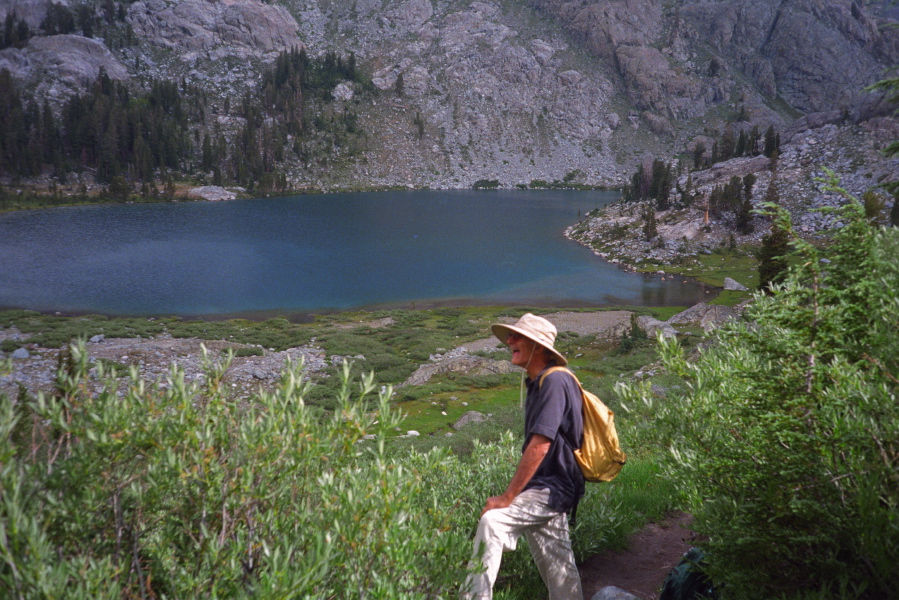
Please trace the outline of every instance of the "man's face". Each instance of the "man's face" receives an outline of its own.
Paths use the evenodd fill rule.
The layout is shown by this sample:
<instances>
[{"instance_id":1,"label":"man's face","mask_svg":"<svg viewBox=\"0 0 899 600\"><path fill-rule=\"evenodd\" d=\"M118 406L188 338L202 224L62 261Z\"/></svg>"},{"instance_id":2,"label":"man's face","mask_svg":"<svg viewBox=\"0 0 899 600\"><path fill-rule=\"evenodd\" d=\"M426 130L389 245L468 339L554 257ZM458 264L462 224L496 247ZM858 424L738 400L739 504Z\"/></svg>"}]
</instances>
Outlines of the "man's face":
<instances>
[{"instance_id":1,"label":"man's face","mask_svg":"<svg viewBox=\"0 0 899 600\"><path fill-rule=\"evenodd\" d=\"M512 364L526 369L536 348L537 343L515 332L510 332L506 339L506 343L512 352Z\"/></svg>"}]
</instances>

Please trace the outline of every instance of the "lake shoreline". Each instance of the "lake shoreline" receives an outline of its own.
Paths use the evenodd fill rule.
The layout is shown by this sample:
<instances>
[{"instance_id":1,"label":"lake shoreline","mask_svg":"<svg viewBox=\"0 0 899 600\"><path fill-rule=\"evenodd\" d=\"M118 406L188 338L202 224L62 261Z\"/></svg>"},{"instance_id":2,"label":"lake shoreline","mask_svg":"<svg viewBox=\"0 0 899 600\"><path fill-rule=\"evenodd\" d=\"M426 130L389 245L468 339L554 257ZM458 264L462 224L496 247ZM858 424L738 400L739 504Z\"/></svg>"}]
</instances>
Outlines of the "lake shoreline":
<instances>
[{"instance_id":1,"label":"lake shoreline","mask_svg":"<svg viewBox=\"0 0 899 600\"><path fill-rule=\"evenodd\" d=\"M544 302L540 301L497 303L474 300L438 299L410 302L400 302L347 308L306 311L273 309L267 310L203 314L119 314L94 311L74 311L42 310L25 307L7 306L0 306L0 312L24 311L36 313L42 317L77 318L92 316L98 316L111 320L141 319L154 320L176 319L186 321L222 322L240 320L258 323L277 318L283 318L294 324L314 323L319 317L360 314L374 314L398 311L428 311L440 309L481 309L522 310L535 309L541 311L563 310L585 312L599 312L619 310L635 311L648 310L656 308L688 307L683 305L651 305L595 304L574 301L568 302Z\"/></svg>"},{"instance_id":2,"label":"lake shoreline","mask_svg":"<svg viewBox=\"0 0 899 600\"><path fill-rule=\"evenodd\" d=\"M555 186L522 188L516 187L481 188L471 187L442 188L438 187L411 187L399 185L337 187L328 189L312 188L301 188L276 192L263 195L248 194L245 190L235 192L237 186L215 186L236 193L235 198L228 200L213 200L191 195L191 191L209 186L201 185L185 185L182 181L173 198L154 197L145 198L135 193L126 199L105 197L101 194L84 196L80 194L69 203L65 198L75 198L73 193L62 198L57 194L50 193L46 186L27 184L15 186L0 183L0 213L82 206L128 204L162 204L192 202L228 202L238 200L262 200L294 196L322 196L334 194L343 194L418 191L455 191L464 190L488 192L493 191L531 190L536 191L587 191L620 192L621 187L591 186L559 187ZM39 200L19 206L3 206L4 198L2 194L8 194L14 198L23 196L22 191L26 189L25 197L54 200L60 198L64 201L41 204ZM10 187L21 188L14 192L10 192Z\"/></svg>"}]
</instances>

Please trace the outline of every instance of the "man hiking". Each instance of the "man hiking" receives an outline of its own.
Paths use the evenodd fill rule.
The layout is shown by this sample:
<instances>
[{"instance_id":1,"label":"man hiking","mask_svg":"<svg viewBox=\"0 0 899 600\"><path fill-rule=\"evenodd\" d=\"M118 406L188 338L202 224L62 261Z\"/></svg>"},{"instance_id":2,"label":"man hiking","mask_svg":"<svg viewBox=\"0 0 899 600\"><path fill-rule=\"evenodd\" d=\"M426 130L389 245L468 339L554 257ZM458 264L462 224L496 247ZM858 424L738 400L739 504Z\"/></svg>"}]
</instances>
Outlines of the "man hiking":
<instances>
[{"instance_id":1,"label":"man hiking","mask_svg":"<svg viewBox=\"0 0 899 600\"><path fill-rule=\"evenodd\" d=\"M541 576L549 591L549 600L582 600L582 589L570 542L567 515L585 492L585 479L572 451L582 444L583 430L581 391L574 377L560 370L541 376L550 367L567 365L567 359L553 347L558 330L546 319L529 313L522 316L514 325L494 324L491 329L498 339L508 345L512 353L512 363L526 370L525 436L521 459L509 484L501 495L488 498L481 514L474 542L474 560L483 564L483 569L469 576L461 588L464 600L491 600L503 551L514 550L519 536L524 535Z\"/></svg>"}]
</instances>

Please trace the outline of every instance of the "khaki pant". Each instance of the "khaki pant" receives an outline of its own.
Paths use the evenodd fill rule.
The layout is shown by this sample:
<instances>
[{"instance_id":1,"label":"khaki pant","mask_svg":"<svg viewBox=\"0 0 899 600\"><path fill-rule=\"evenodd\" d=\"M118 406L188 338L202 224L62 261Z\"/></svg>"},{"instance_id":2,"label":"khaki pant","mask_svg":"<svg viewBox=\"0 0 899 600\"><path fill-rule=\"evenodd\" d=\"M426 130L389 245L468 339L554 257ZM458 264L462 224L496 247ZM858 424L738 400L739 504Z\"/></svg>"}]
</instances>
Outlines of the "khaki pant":
<instances>
[{"instance_id":1,"label":"khaki pant","mask_svg":"<svg viewBox=\"0 0 899 600\"><path fill-rule=\"evenodd\" d=\"M548 506L549 490L530 490L520 493L509 507L487 511L480 519L474 543L474 565L479 557L484 570L469 576L461 589L463 600L491 600L503 552L516 549L518 537L524 534L540 574L549 591L549 600L583 600L581 582L572 551L569 535L567 515L553 510Z\"/></svg>"}]
</instances>

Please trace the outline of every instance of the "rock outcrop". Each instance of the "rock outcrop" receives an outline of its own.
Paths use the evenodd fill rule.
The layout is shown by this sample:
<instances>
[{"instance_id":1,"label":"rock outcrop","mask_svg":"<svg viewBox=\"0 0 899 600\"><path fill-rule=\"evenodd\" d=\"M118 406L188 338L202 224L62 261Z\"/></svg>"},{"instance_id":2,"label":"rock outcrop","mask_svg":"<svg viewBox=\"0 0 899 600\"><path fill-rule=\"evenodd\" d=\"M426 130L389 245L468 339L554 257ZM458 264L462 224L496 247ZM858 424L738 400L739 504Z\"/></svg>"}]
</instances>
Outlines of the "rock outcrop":
<instances>
[{"instance_id":1,"label":"rock outcrop","mask_svg":"<svg viewBox=\"0 0 899 600\"><path fill-rule=\"evenodd\" d=\"M33 29L37 29L44 20L52 0L8 0L0 4L0 20L5 21L9 15L13 15L15 19L23 20Z\"/></svg>"},{"instance_id":2,"label":"rock outcrop","mask_svg":"<svg viewBox=\"0 0 899 600\"><path fill-rule=\"evenodd\" d=\"M707 42L722 55L753 78L756 84L769 96L780 95L801 112L813 112L851 107L857 102L864 86L882 77L885 64L894 64L899 58L896 31L881 29L879 21L851 0L834 0L824 3L808 0L794 2L739 0L725 3L689 3L680 10L688 35Z\"/></svg>"},{"instance_id":3,"label":"rock outcrop","mask_svg":"<svg viewBox=\"0 0 899 600\"><path fill-rule=\"evenodd\" d=\"M128 18L136 34L152 44L168 48L194 59L200 52L207 58L218 58L229 55L254 56L303 47L302 42L297 38L298 26L292 15L282 6L264 3L259 0L141 0L131 5L128 12Z\"/></svg>"},{"instance_id":4,"label":"rock outcrop","mask_svg":"<svg viewBox=\"0 0 899 600\"><path fill-rule=\"evenodd\" d=\"M0 69L7 69L14 78L33 88L35 97L40 98L61 99L73 94L82 92L96 81L102 70L112 79L125 80L129 78L128 70L101 41L76 35L56 35L45 37L32 37L22 49L8 48L0 51Z\"/></svg>"},{"instance_id":5,"label":"rock outcrop","mask_svg":"<svg viewBox=\"0 0 899 600\"><path fill-rule=\"evenodd\" d=\"M729 277L724 277L724 289L734 291L748 291L748 288L735 280Z\"/></svg>"},{"instance_id":6,"label":"rock outcrop","mask_svg":"<svg viewBox=\"0 0 899 600\"><path fill-rule=\"evenodd\" d=\"M671 324L667 322L661 321L652 317L643 315L637 318L637 325L651 338L655 338L658 334L665 338L673 338L677 336L677 332Z\"/></svg>"},{"instance_id":7,"label":"rock outcrop","mask_svg":"<svg viewBox=\"0 0 899 600\"><path fill-rule=\"evenodd\" d=\"M707 333L711 332L727 322L738 317L740 313L740 309L719 305L710 305L703 302L695 305L680 313L673 316L666 321L669 325L688 326L699 326Z\"/></svg>"},{"instance_id":8,"label":"rock outcrop","mask_svg":"<svg viewBox=\"0 0 899 600\"><path fill-rule=\"evenodd\" d=\"M507 361L498 361L476 356L463 355L452 357L438 362L422 365L405 381L396 388L411 385L422 385L435 375L447 373L458 373L471 376L503 374L511 373L519 370Z\"/></svg>"},{"instance_id":9,"label":"rock outcrop","mask_svg":"<svg viewBox=\"0 0 899 600\"><path fill-rule=\"evenodd\" d=\"M610 187L622 186L646 156L673 156L703 135L707 152L736 112L747 119L741 128L776 126L786 139L848 117L855 122L882 116L891 108L860 91L899 60L899 31L883 27L877 7L847 0L779 2L774 0L666 3L656 0L531 0L521 3L457 0L302 0L137 0L102 33L112 52L99 39L35 38L25 48L0 51L0 61L25 88L53 98L79 90L103 67L112 78L171 79L190 84L222 103L210 107L205 128L219 126L228 140L239 134L241 119L219 111L227 98L232 109L248 90L258 90L261 71L283 50L306 47L312 57L331 51L345 57L351 52L381 94L376 97L343 81L329 106L308 106L325 114L352 113L366 139L321 151L328 156L305 163L291 154L283 167L291 187L326 190L356 186L465 188L480 180L497 180L502 188L554 180ZM48 0L16 0L14 7L32 23L46 13ZM807 113L799 128L787 128L797 113Z\"/></svg>"},{"instance_id":10,"label":"rock outcrop","mask_svg":"<svg viewBox=\"0 0 899 600\"><path fill-rule=\"evenodd\" d=\"M560 21L600 58L613 63L619 72L630 99L640 109L652 109L667 117L686 119L702 115L713 105L722 103L735 92L760 110L759 117L769 118L768 112L757 101L759 95L770 98L781 97L802 113L850 109L863 101L863 87L882 77L885 68L899 61L899 33L883 26L883 19L851 0L838 0L822 4L813 0L785 3L778 0L739 0L731 2L682 2L663 9L661 3L650 0L572 1L566 0L530 0L532 5ZM745 76L757 87L749 90L740 80Z\"/></svg>"},{"instance_id":11,"label":"rock outcrop","mask_svg":"<svg viewBox=\"0 0 899 600\"><path fill-rule=\"evenodd\" d=\"M236 198L237 194L224 188L217 186L202 186L204 187L194 188L188 192L188 197L210 201L219 201L232 200Z\"/></svg>"},{"instance_id":12,"label":"rock outcrop","mask_svg":"<svg viewBox=\"0 0 899 600\"><path fill-rule=\"evenodd\" d=\"M452 426L453 429L458 431L468 425L485 421L488 417L480 412L471 410L464 413Z\"/></svg>"}]
</instances>

